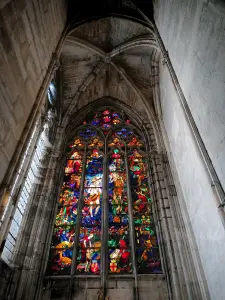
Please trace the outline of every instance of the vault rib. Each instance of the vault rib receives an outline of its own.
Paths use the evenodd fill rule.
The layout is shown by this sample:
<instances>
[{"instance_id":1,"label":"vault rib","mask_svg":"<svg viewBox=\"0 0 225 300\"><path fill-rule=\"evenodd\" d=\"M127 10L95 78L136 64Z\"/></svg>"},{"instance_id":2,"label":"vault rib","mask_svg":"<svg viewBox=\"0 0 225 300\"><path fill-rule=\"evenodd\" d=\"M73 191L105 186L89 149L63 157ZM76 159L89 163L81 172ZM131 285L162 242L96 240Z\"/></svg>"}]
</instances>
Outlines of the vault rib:
<instances>
[{"instance_id":1,"label":"vault rib","mask_svg":"<svg viewBox=\"0 0 225 300\"><path fill-rule=\"evenodd\" d=\"M75 37L68 37L67 41L83 47L91 51L100 56L105 60L99 63L103 65L99 68L97 64L95 68L97 71L96 75L94 70L90 73L81 85L78 90L75 96L71 102L73 102L69 107L64 119L63 120L63 126L65 126L72 112L74 107L85 90L95 77L105 64L106 63L110 63L117 71L138 97L144 105L146 112L149 118L154 124L154 131L158 130L157 123L152 108L145 97L141 92L134 82L129 76L125 70L115 62L113 61L113 57L126 50L139 46L147 46L159 50L159 49L155 40L151 34L145 35L138 36L127 41L114 48L111 52L107 53L105 51L89 42L87 40ZM159 132L154 132L155 136L159 136Z\"/></svg>"},{"instance_id":2,"label":"vault rib","mask_svg":"<svg viewBox=\"0 0 225 300\"><path fill-rule=\"evenodd\" d=\"M102 69L104 67L105 63L104 61L100 61L92 70L85 79L82 83L78 89L76 93L72 99L67 111L64 116L62 121L62 125L63 127L66 126L66 125L73 110L79 99L83 93L94 79Z\"/></svg>"}]
</instances>

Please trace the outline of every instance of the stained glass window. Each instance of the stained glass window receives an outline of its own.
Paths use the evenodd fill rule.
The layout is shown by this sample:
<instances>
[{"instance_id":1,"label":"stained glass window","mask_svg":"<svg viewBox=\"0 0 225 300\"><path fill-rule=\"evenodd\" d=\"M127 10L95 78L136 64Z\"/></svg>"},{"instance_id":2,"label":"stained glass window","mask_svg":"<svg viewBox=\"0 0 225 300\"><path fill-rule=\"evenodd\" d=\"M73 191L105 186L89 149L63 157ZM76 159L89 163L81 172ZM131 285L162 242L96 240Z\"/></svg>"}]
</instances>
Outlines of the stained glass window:
<instances>
[{"instance_id":1,"label":"stained glass window","mask_svg":"<svg viewBox=\"0 0 225 300\"><path fill-rule=\"evenodd\" d=\"M108 245L108 251L109 273L126 273L132 271L131 254L129 232L129 225L128 204L125 163L124 156L117 148L115 148L109 158L109 184L108 188L109 200L109 222Z\"/></svg>"},{"instance_id":2,"label":"stained glass window","mask_svg":"<svg viewBox=\"0 0 225 300\"><path fill-rule=\"evenodd\" d=\"M143 139L137 132L131 121L122 113L117 113L108 107L89 116L77 129L77 134L68 147L67 160L64 171L64 180L58 202L58 210L56 216L47 271L49 275L65 274L76 275L97 275L103 272L109 274L131 274L135 271L140 274L161 273L162 269L159 252L159 243L156 232L152 209L152 201L149 178L148 159Z\"/></svg>"},{"instance_id":3,"label":"stained glass window","mask_svg":"<svg viewBox=\"0 0 225 300\"><path fill-rule=\"evenodd\" d=\"M50 253L51 265L52 272L55 274L69 274L71 269L72 257L74 241L76 230L77 219L78 205L80 198L80 188L82 172L83 162L83 152L76 148L72 147L72 150L67 157L67 161L64 172L64 180L61 192L58 203L58 210L56 215L55 224L53 231L53 236L52 240Z\"/></svg>"},{"instance_id":4,"label":"stained glass window","mask_svg":"<svg viewBox=\"0 0 225 300\"><path fill-rule=\"evenodd\" d=\"M101 230L101 223L102 201L102 189L103 167L103 156L101 152L95 147L91 152L88 153L87 158L84 186L84 198L81 216L81 224L79 236L79 248L77 258L77 271L82 272L96 274L100 274Z\"/></svg>"}]
</instances>

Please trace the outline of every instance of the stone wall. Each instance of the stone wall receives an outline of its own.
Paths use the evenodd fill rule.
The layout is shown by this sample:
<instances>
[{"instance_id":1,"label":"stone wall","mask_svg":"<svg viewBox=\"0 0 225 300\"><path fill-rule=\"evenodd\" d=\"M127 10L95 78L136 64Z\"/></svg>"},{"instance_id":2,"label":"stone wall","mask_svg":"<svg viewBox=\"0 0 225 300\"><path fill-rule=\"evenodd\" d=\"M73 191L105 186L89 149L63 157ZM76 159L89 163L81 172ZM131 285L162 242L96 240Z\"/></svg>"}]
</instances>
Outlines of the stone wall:
<instances>
[{"instance_id":1,"label":"stone wall","mask_svg":"<svg viewBox=\"0 0 225 300\"><path fill-rule=\"evenodd\" d=\"M140 300L169 300L167 289L166 281L163 275L147 275L146 279L142 278L139 278L138 283L138 292ZM121 279L112 278L107 280L106 294L109 298L109 300L115 300L113 299L122 300L131 300L135 299L134 292L134 279L120 278ZM86 277L82 279L74 279L73 289L71 297L72 300L84 300L91 299L95 300L99 299L98 296L101 286L100 280ZM56 280L51 283L51 288L46 288L43 295L43 300L48 300L52 299L57 300L62 300L67 299L69 282L62 278L60 282Z\"/></svg>"},{"instance_id":2,"label":"stone wall","mask_svg":"<svg viewBox=\"0 0 225 300\"><path fill-rule=\"evenodd\" d=\"M163 42L168 52L182 89L188 103L201 136L216 170L219 178L225 189L225 166L224 162L225 150L225 55L225 41L224 37L225 27L225 2L220 0L202 1L194 0L190 1L184 0L154 0L155 20Z\"/></svg>"},{"instance_id":3,"label":"stone wall","mask_svg":"<svg viewBox=\"0 0 225 300\"><path fill-rule=\"evenodd\" d=\"M178 197L180 201L185 224L187 229L189 228L189 240L191 247L191 252L196 262L195 266L199 282L203 290L206 283L202 279L201 264L202 264L209 290L211 299L224 300L225 287L223 283L224 269L225 233L224 228L220 219L214 193L209 176L185 115L178 96L174 87L168 70L166 65L160 65L160 92L163 120L166 132L168 138L167 149L170 156L170 161L175 163L174 173L175 177L180 179L175 181L178 192ZM201 259L200 268L198 261L198 254ZM193 234L196 241L196 245L193 238Z\"/></svg>"},{"instance_id":4,"label":"stone wall","mask_svg":"<svg viewBox=\"0 0 225 300\"><path fill-rule=\"evenodd\" d=\"M65 25L66 17L66 0L51 0L47 1L41 0L32 0L12 1L0 1L0 75L0 159L1 163L0 174L0 183L3 178L16 147L23 129L25 125L50 62L51 58Z\"/></svg>"},{"instance_id":5,"label":"stone wall","mask_svg":"<svg viewBox=\"0 0 225 300\"><path fill-rule=\"evenodd\" d=\"M225 87L224 83L225 75L225 55L223 50L225 46L224 32L225 28L225 7L222 1L194 1L180 0L167 1L155 0L155 19L159 32L170 58L179 82L200 134L223 187L225 187L225 166L224 162L225 148ZM224 300L225 287L223 283L224 271L225 232L218 211L218 205L211 181L187 119L183 109L166 64L160 66L160 94L164 126L168 141L167 148L170 155L170 160L174 162L174 173L179 179L176 183L186 225L190 230L189 235L193 254L196 259L196 267L199 254L209 290L211 299ZM204 284L201 280L201 266L197 268L200 283ZM192 238L193 233L196 243Z\"/></svg>"}]
</instances>

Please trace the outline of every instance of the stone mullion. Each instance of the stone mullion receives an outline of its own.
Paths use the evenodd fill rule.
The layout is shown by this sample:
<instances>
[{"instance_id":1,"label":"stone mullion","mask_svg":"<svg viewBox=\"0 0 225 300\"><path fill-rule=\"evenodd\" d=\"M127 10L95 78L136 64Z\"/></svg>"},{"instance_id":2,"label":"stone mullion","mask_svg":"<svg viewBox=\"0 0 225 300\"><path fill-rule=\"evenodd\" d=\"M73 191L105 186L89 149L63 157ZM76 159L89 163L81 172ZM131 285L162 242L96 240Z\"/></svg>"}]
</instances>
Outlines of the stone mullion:
<instances>
[{"instance_id":1,"label":"stone mullion","mask_svg":"<svg viewBox=\"0 0 225 300\"><path fill-rule=\"evenodd\" d=\"M135 280L134 293L134 299L137 300L139 299L138 288L137 268L136 263L136 257L135 252L136 254L135 247L135 233L134 229L133 212L133 202L131 190L131 186L129 172L129 167L127 151L126 151L124 159L125 159L126 176L127 180L127 193L128 201L129 221L129 228L130 238L131 248L132 260L133 272Z\"/></svg>"},{"instance_id":2,"label":"stone mullion","mask_svg":"<svg viewBox=\"0 0 225 300\"><path fill-rule=\"evenodd\" d=\"M180 284L180 279L178 275L176 261L175 256L176 250L174 246L175 239L174 236L173 231L172 217L170 212L170 208L166 191L164 180L164 176L161 163L161 154L157 154L152 158L153 176L153 182L154 194L159 214L162 233L163 238L163 242L162 244L168 259L166 262L166 267L168 263L167 276L169 275L168 280L169 286L168 284L169 291L171 294L170 284L172 288L172 294L173 298L178 300L182 298Z\"/></svg>"},{"instance_id":3,"label":"stone mullion","mask_svg":"<svg viewBox=\"0 0 225 300\"><path fill-rule=\"evenodd\" d=\"M107 256L108 258L108 213L109 209L108 200L108 172L107 155L106 157L107 149L107 145L105 145L105 154L103 162L103 184L102 211L102 218L101 237L102 235L101 244L101 284L102 292L105 297L106 294L106 277L108 273Z\"/></svg>"}]
</instances>

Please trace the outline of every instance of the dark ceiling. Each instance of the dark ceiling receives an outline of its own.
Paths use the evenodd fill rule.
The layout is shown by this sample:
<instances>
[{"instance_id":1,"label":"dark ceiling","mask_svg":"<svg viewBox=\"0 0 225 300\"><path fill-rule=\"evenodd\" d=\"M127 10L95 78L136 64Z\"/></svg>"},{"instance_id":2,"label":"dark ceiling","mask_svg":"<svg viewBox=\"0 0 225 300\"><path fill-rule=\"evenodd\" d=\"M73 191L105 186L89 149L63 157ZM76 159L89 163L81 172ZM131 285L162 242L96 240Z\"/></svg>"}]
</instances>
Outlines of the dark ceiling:
<instances>
[{"instance_id":1,"label":"dark ceiling","mask_svg":"<svg viewBox=\"0 0 225 300\"><path fill-rule=\"evenodd\" d=\"M143 16L139 13L138 9L140 9L149 19L153 21L153 5L151 0L100 0L68 0L68 23L75 25L77 25L85 21L90 20L97 19L110 16L122 16L125 18L135 19L140 22L144 22Z\"/></svg>"},{"instance_id":2,"label":"dark ceiling","mask_svg":"<svg viewBox=\"0 0 225 300\"><path fill-rule=\"evenodd\" d=\"M158 47L155 39L153 25L152 27L153 17L152 1L131 0L68 0L68 34L64 43L60 59L64 82L63 87L63 114L65 122L73 119L73 115L78 110L98 99L102 99L105 97L110 97L114 99L118 99L135 110L140 115L145 119L149 113L152 119L154 113L153 86L158 77L155 74L155 62L158 58ZM152 22L145 20L146 15Z\"/></svg>"}]
</instances>

